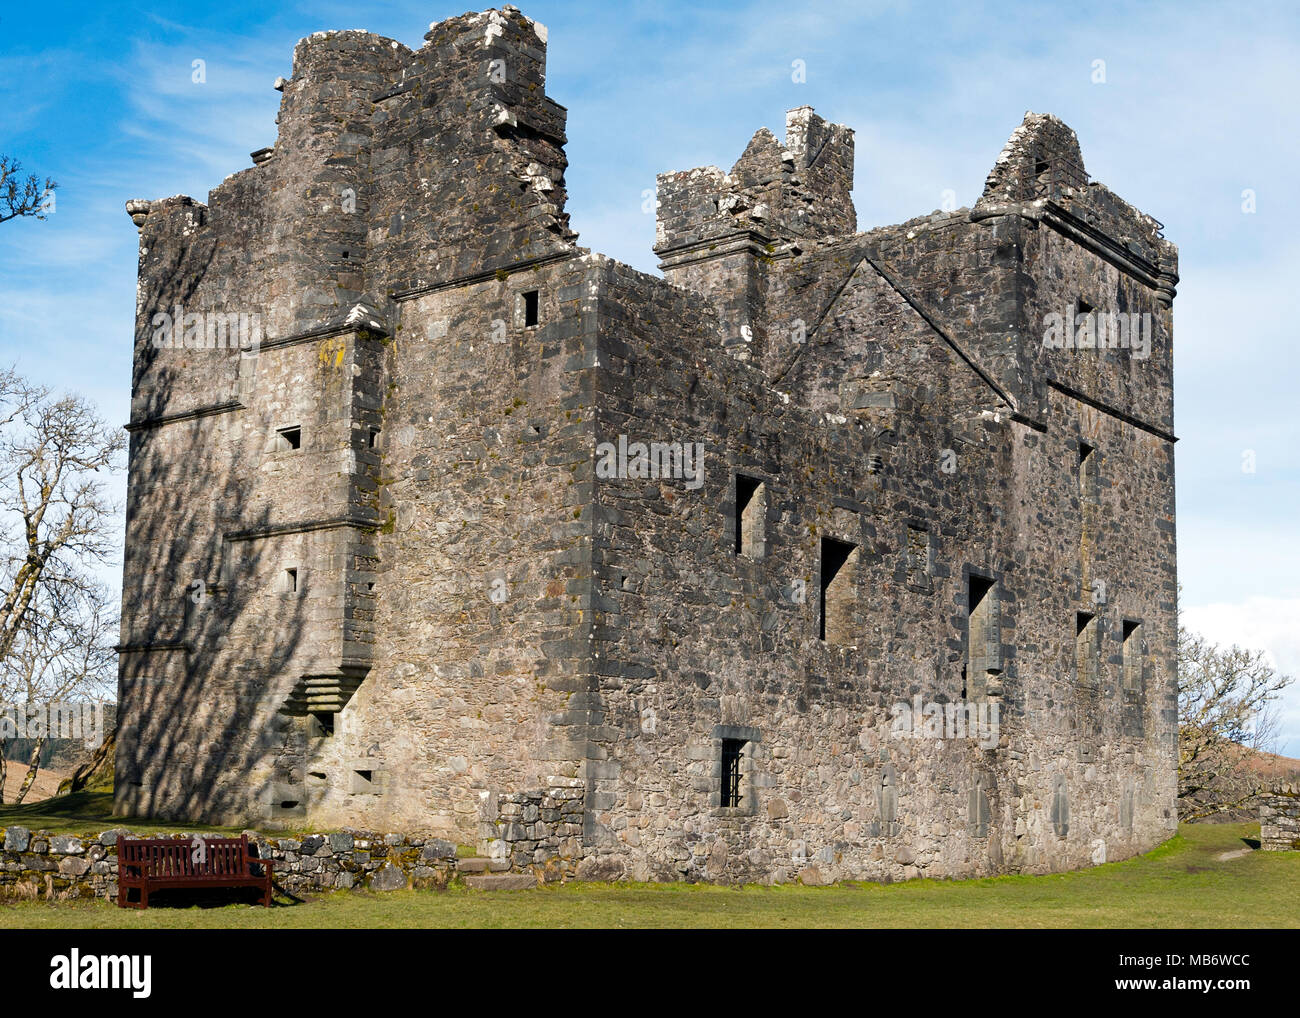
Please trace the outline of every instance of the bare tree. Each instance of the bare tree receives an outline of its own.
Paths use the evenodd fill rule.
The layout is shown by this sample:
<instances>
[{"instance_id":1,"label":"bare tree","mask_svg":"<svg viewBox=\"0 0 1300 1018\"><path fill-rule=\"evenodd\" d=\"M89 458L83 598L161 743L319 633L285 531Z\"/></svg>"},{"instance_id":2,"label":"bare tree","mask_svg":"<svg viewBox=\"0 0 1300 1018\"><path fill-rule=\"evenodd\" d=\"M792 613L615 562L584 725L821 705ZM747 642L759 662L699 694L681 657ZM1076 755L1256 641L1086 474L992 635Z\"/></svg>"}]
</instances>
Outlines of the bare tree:
<instances>
[{"instance_id":1,"label":"bare tree","mask_svg":"<svg viewBox=\"0 0 1300 1018\"><path fill-rule=\"evenodd\" d=\"M43 581L7 658L0 662L0 702L18 704L49 704L106 698L111 692L116 663L113 645L119 618L105 585L90 577L51 573ZM13 801L16 805L24 801L38 774L41 757L49 739L60 737L47 726L33 742L27 772ZM4 802L5 764L0 759L0 802Z\"/></svg>"},{"instance_id":2,"label":"bare tree","mask_svg":"<svg viewBox=\"0 0 1300 1018\"><path fill-rule=\"evenodd\" d=\"M1272 749L1277 737L1277 717L1273 704L1292 678L1278 673L1265 662L1263 653L1234 646L1223 649L1180 627L1178 645L1179 707L1179 820L1187 821L1225 814L1245 808L1263 788L1262 775L1256 765L1259 755Z\"/></svg>"},{"instance_id":3,"label":"bare tree","mask_svg":"<svg viewBox=\"0 0 1300 1018\"><path fill-rule=\"evenodd\" d=\"M14 679L28 672L33 676L31 688L49 696L49 686L80 675L80 683L100 675L99 636L108 616L103 591L90 572L109 561L114 550L116 510L104 489L108 474L116 467L125 444L123 434L103 421L91 404L77 396L54 396L46 389L30 384L10 369L0 371L0 675ZM72 650L80 639L92 641L83 648L89 656L77 664ZM4 746L0 739L0 779L3 774Z\"/></svg>"},{"instance_id":4,"label":"bare tree","mask_svg":"<svg viewBox=\"0 0 1300 1018\"><path fill-rule=\"evenodd\" d=\"M46 218L47 202L57 187L57 183L47 176L42 184L36 174L29 174L23 179L21 164L13 157L0 155L0 223L20 217Z\"/></svg>"}]
</instances>

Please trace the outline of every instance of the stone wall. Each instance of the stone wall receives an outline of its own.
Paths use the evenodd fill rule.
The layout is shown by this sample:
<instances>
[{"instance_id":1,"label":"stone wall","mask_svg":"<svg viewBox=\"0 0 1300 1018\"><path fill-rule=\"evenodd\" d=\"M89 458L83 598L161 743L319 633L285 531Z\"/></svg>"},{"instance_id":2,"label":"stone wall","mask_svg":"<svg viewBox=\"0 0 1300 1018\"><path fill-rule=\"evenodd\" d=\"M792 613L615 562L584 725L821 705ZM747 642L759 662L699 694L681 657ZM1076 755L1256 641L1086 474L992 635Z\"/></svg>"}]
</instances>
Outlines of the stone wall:
<instances>
[{"instance_id":1,"label":"stone wall","mask_svg":"<svg viewBox=\"0 0 1300 1018\"><path fill-rule=\"evenodd\" d=\"M1260 795L1261 848L1265 850L1300 850L1300 784L1285 783L1274 786L1270 792Z\"/></svg>"},{"instance_id":2,"label":"stone wall","mask_svg":"<svg viewBox=\"0 0 1300 1018\"><path fill-rule=\"evenodd\" d=\"M442 889L458 878L470 887L516 889L535 885L541 880L557 880L573 873L573 867L552 862L547 866L533 866L533 852L515 852L503 858L458 855L458 846L444 840L418 836L347 829L292 838L273 838L247 831L253 856L272 860L276 892L294 895L340 890ZM77 836L11 826L0 830L0 898L59 900L96 897L115 901L118 890L117 841L134 836L124 828ZM191 833L147 835L151 837L192 839Z\"/></svg>"}]
</instances>

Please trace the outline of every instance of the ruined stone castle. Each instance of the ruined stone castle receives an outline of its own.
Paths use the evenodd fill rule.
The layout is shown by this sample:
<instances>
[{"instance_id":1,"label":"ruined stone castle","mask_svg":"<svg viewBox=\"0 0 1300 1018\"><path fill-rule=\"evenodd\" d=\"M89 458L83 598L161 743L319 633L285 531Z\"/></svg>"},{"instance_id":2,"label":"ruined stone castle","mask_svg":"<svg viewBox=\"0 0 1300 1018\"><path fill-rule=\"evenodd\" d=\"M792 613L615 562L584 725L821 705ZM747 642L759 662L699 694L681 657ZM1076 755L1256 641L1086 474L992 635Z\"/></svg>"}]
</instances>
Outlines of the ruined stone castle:
<instances>
[{"instance_id":1,"label":"ruined stone castle","mask_svg":"<svg viewBox=\"0 0 1300 1018\"><path fill-rule=\"evenodd\" d=\"M433 24L420 50L360 30L316 34L299 42L281 100L277 140L200 202L185 196L127 203L140 235L116 768L118 813L227 823L426 832L525 868L603 878L832 881L1062 870L1138 853L1175 829L1176 595L1171 312L1178 258L1157 222L1087 176L1075 134L1054 116L1028 114L999 154L976 205L859 233L852 199L853 133L803 107L788 112L782 138L760 129L730 171L706 166L658 178L658 278L578 247L565 210L565 109L545 94L546 29L508 7Z\"/></svg>"}]
</instances>

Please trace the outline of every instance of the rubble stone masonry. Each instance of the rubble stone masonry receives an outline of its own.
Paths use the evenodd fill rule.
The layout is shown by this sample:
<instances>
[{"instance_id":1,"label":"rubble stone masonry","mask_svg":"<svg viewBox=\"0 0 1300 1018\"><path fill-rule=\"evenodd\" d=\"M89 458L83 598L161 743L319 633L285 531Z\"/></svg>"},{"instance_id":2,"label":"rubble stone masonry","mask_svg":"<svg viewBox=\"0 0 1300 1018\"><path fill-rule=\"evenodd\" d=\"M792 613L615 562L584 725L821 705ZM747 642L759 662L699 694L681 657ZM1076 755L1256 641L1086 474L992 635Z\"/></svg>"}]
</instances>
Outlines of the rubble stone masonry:
<instances>
[{"instance_id":1,"label":"rubble stone masonry","mask_svg":"<svg viewBox=\"0 0 1300 1018\"><path fill-rule=\"evenodd\" d=\"M298 43L273 145L208 195L127 203L140 234L116 769L118 814L225 824L418 831L505 862L604 879L821 882L1059 871L1132 855L1163 841L1176 827L1176 593L1171 314L1178 255L1156 221L1088 178L1074 133L1054 117L1029 113L1000 153L977 204L859 233L852 201L854 133L804 107L788 112L783 139L760 129L735 165L664 174L658 180L657 278L578 247L565 210L565 110L545 94L546 29L510 6L433 24L420 50L361 31L319 33ZM1094 317L1116 313L1145 324L1145 345L1095 344ZM218 341L238 315L240 343Z\"/></svg>"}]
</instances>

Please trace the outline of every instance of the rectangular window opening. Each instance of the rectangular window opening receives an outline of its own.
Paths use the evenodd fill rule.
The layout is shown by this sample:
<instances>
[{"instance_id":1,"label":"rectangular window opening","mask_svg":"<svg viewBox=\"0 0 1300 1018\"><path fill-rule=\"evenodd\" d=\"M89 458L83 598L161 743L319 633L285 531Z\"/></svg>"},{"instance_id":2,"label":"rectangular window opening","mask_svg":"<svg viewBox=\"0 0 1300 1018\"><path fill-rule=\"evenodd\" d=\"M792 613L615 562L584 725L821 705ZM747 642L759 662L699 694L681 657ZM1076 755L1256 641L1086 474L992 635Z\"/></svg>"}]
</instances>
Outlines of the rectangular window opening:
<instances>
[{"instance_id":1,"label":"rectangular window opening","mask_svg":"<svg viewBox=\"0 0 1300 1018\"><path fill-rule=\"evenodd\" d=\"M301 427L295 426L279 429L277 431L277 448L281 450L298 450L301 446Z\"/></svg>"},{"instance_id":2,"label":"rectangular window opening","mask_svg":"<svg viewBox=\"0 0 1300 1018\"><path fill-rule=\"evenodd\" d=\"M525 327L537 326L539 322L539 291L533 290L523 293L524 309L524 321Z\"/></svg>"},{"instance_id":3,"label":"rectangular window opening","mask_svg":"<svg viewBox=\"0 0 1300 1018\"><path fill-rule=\"evenodd\" d=\"M1122 661L1124 688L1131 691L1140 691L1142 687L1143 658L1141 642L1141 622L1133 620L1125 619L1122 624Z\"/></svg>"},{"instance_id":4,"label":"rectangular window opening","mask_svg":"<svg viewBox=\"0 0 1300 1018\"><path fill-rule=\"evenodd\" d=\"M288 593L298 592L298 570L294 568L285 569L283 580L284 591Z\"/></svg>"},{"instance_id":5,"label":"rectangular window opening","mask_svg":"<svg viewBox=\"0 0 1300 1018\"><path fill-rule=\"evenodd\" d=\"M987 577L972 574L968 576L967 605L967 663L966 674L968 689L963 695L982 696L986 676L1001 674L1000 607L996 590L996 581Z\"/></svg>"},{"instance_id":6,"label":"rectangular window opening","mask_svg":"<svg viewBox=\"0 0 1300 1018\"><path fill-rule=\"evenodd\" d=\"M1079 612L1076 615L1076 665L1077 681L1080 686L1095 687L1098 682L1098 670L1099 650L1097 640L1097 618L1093 613Z\"/></svg>"},{"instance_id":7,"label":"rectangular window opening","mask_svg":"<svg viewBox=\"0 0 1300 1018\"><path fill-rule=\"evenodd\" d=\"M735 554L751 558L761 558L764 549L766 500L764 483L756 478L736 474L735 516Z\"/></svg>"},{"instance_id":8,"label":"rectangular window opening","mask_svg":"<svg viewBox=\"0 0 1300 1018\"><path fill-rule=\"evenodd\" d=\"M367 447L371 449L377 448L380 433L380 429L376 428L371 428L368 430L367 443Z\"/></svg>"},{"instance_id":9,"label":"rectangular window opening","mask_svg":"<svg viewBox=\"0 0 1300 1018\"><path fill-rule=\"evenodd\" d=\"M741 803L742 790L741 785L742 776L741 763L745 740L723 738L721 748L721 783L720 806L725 807L738 807Z\"/></svg>"},{"instance_id":10,"label":"rectangular window opening","mask_svg":"<svg viewBox=\"0 0 1300 1018\"><path fill-rule=\"evenodd\" d=\"M819 637L826 642L841 645L853 645L854 615L856 587L854 581L854 567L856 563L856 545L831 538L821 538L820 596L820 614Z\"/></svg>"}]
</instances>

